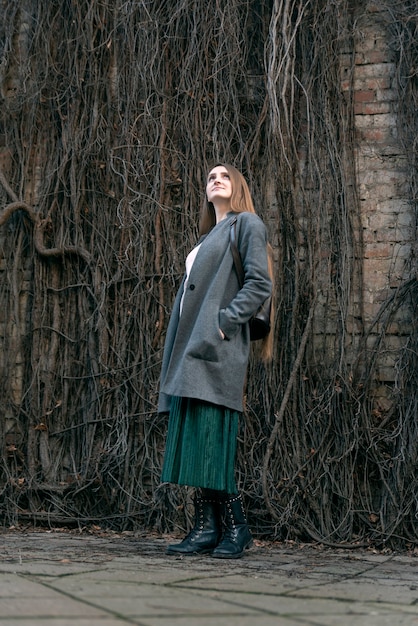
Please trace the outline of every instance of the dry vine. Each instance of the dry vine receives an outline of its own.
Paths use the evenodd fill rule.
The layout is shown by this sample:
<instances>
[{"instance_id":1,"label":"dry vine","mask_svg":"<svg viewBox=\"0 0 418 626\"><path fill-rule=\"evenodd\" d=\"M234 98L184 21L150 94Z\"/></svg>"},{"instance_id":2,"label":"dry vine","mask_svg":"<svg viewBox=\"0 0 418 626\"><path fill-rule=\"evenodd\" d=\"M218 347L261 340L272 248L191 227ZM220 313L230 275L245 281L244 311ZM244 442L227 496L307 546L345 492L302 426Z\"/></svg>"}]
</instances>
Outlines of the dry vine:
<instances>
[{"instance_id":1,"label":"dry vine","mask_svg":"<svg viewBox=\"0 0 418 626\"><path fill-rule=\"evenodd\" d=\"M259 535L308 538L345 545L366 541L417 541L417 311L418 291L416 275L387 300L378 319L358 347L348 350L347 323L352 314L352 292L361 281L358 201L355 194L352 103L340 92L340 51L353 53L356 18L365 6L352 7L347 0L230 1L222 6L188 0L51 1L3 0L1 87L1 261L0 296L3 352L1 364L0 435L5 444L2 457L1 504L5 524L26 518L53 523L101 523L117 528L144 527L163 531L185 523L183 492L159 483L166 423L155 411L161 350L173 295L183 272L184 259L196 237L203 176L210 162L221 159L234 162L248 177L258 210L267 223L276 252L277 295L276 352L272 366L265 368L255 357L251 360L239 459L239 479L250 506L250 522ZM417 12L409 1L390 2L384 16L392 32L402 92L404 140L411 168L411 197L417 198L417 135ZM405 338L389 410L377 414L372 401L376 370L391 320L410 310L413 329ZM314 328L316 307L321 306L323 347Z\"/></svg>"}]
</instances>

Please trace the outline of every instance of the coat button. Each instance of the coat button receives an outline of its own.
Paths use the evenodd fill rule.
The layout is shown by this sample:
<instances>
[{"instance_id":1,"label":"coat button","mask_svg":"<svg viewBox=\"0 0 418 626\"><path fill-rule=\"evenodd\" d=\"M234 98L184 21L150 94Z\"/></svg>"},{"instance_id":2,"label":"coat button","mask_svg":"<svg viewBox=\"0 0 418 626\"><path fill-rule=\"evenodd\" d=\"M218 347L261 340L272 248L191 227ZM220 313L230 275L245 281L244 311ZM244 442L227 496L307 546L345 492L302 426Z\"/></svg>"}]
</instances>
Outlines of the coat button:
<instances>
[{"instance_id":1,"label":"coat button","mask_svg":"<svg viewBox=\"0 0 418 626\"><path fill-rule=\"evenodd\" d=\"M189 289L193 291L195 289L195 285L193 284L192 283L189 287Z\"/></svg>"}]
</instances>

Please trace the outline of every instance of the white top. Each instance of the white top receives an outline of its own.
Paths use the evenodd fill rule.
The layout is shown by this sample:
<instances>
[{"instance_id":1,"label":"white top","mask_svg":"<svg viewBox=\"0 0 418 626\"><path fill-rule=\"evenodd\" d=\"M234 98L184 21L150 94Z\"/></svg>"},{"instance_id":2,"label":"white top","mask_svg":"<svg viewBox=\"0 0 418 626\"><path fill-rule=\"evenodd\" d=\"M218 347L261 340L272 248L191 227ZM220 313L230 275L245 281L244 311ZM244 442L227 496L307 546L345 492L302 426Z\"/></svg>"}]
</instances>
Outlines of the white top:
<instances>
[{"instance_id":1,"label":"white top","mask_svg":"<svg viewBox=\"0 0 418 626\"><path fill-rule=\"evenodd\" d=\"M187 287L189 276L194 262L201 245L201 243L194 248L192 250L188 255L185 262L186 270L186 276L184 284L184 288L180 304L180 314L181 316L183 306L183 302L185 295Z\"/></svg>"}]
</instances>

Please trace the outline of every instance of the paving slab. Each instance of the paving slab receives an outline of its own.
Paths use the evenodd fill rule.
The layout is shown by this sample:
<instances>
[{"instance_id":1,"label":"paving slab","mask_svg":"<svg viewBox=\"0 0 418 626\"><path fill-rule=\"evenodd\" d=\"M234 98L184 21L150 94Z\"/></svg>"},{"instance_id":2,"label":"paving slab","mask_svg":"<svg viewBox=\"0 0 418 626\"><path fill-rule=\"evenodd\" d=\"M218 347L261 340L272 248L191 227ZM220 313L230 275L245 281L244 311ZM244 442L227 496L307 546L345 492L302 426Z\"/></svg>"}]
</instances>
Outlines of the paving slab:
<instances>
[{"instance_id":1,"label":"paving slab","mask_svg":"<svg viewBox=\"0 0 418 626\"><path fill-rule=\"evenodd\" d=\"M130 533L49 531L32 529L20 532L4 529L0 534L0 626L120 626L128 624L139 626L344 626L418 626L418 553L383 553L361 549L350 551L314 546L260 542L240 560L224 561L207 556L175 557L165 555L165 547L174 537L154 537Z\"/></svg>"}]
</instances>

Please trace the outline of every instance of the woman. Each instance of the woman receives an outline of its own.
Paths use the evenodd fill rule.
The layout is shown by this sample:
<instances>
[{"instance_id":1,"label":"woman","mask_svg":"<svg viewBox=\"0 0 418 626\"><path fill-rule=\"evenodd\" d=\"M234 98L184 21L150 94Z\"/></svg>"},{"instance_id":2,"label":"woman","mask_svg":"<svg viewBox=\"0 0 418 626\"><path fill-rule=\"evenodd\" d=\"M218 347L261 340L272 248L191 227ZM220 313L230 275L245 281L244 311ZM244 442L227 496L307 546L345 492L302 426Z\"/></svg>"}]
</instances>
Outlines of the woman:
<instances>
[{"instance_id":1,"label":"woman","mask_svg":"<svg viewBox=\"0 0 418 626\"><path fill-rule=\"evenodd\" d=\"M266 228L255 212L248 187L241 173L229 164L218 164L209 172L200 222L200 240L186 259L186 273L177 295L167 331L162 367L159 406L159 412L170 412L162 481L197 487L195 498L195 522L192 530L181 543L168 546L167 554L187 554L208 553L217 558L238 558L253 544L234 477L234 468L239 417L243 410L243 393L250 348L249 320L271 292L272 282L269 273ZM236 218L237 242L244 270L244 285L240 288L230 248L230 227Z\"/></svg>"}]
</instances>

